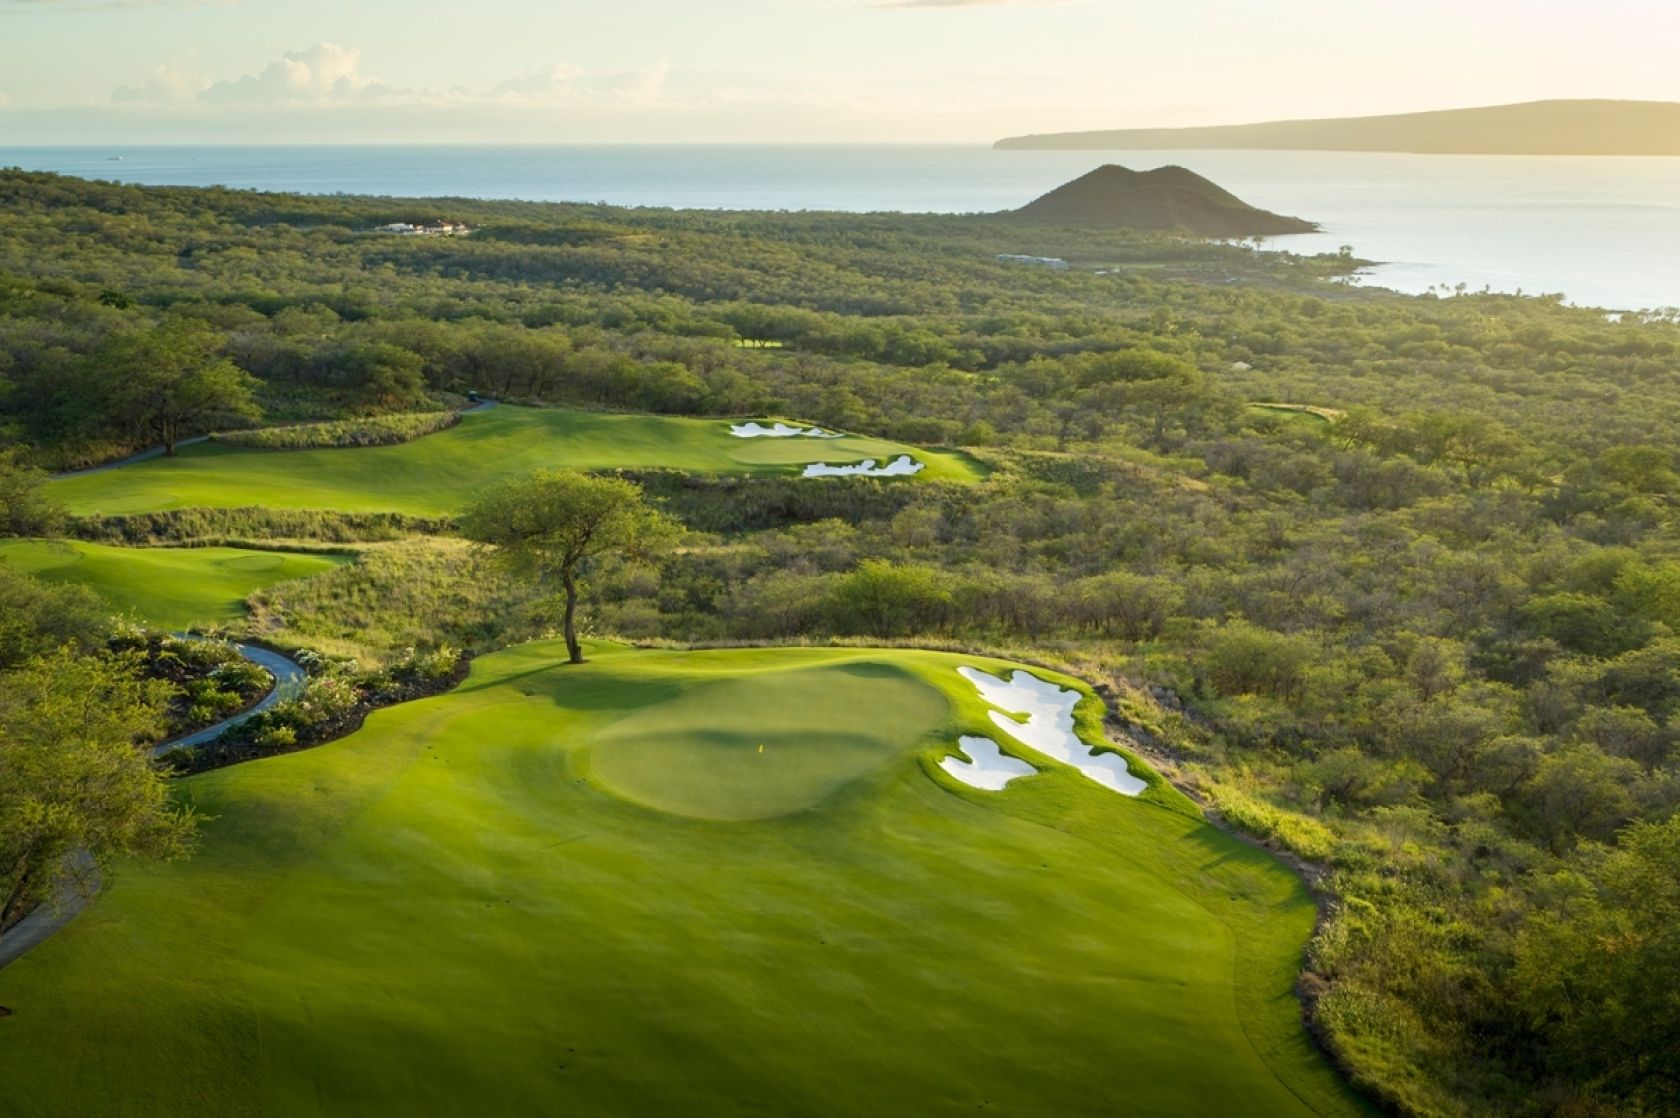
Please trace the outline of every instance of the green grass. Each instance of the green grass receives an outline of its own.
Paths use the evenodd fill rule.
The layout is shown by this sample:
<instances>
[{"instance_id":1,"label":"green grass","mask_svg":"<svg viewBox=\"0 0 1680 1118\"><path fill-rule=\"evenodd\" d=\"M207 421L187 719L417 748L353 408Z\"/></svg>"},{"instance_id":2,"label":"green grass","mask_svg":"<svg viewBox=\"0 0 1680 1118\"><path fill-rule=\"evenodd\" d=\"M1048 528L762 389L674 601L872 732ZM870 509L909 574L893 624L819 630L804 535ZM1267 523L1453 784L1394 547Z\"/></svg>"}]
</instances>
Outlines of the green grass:
<instances>
[{"instance_id":1,"label":"green grass","mask_svg":"<svg viewBox=\"0 0 1680 1118\"><path fill-rule=\"evenodd\" d=\"M1306 1041L1290 986L1315 913L1300 884L1273 859L1214 830L1158 779L1140 800L1125 800L1059 767L994 794L967 790L935 766L960 732L989 730L984 708L953 668L976 658L849 649L644 652L596 646L591 664L566 668L554 644L531 644L481 659L459 691L375 714L363 731L334 745L191 778L180 789L208 818L197 856L165 867L116 866L100 899L48 942L0 974L0 1077L9 1109L27 1114L675 1114L1340 1115L1362 1110ZM1101 716L1092 698L1079 711L1086 730Z\"/></svg>"},{"instance_id":2,"label":"green grass","mask_svg":"<svg viewBox=\"0 0 1680 1118\"><path fill-rule=\"evenodd\" d=\"M258 450L207 443L184 447L175 459L157 458L115 470L54 481L49 491L77 514L126 514L192 507L221 508L251 506L401 512L419 516L457 513L485 484L545 467L600 469L669 468L693 472L759 475L795 475L809 462L849 463L872 457L882 461L907 453L928 464L918 478L973 482L981 469L962 454L922 450L882 440L853 436L833 440L737 438L729 433L729 420L610 414L504 406L464 416L456 427L397 446L295 450Z\"/></svg>"},{"instance_id":3,"label":"green grass","mask_svg":"<svg viewBox=\"0 0 1680 1118\"><path fill-rule=\"evenodd\" d=\"M351 560L349 555L287 553L217 547L183 549L140 549L76 542L13 540L0 542L0 560L51 582L84 584L105 599L115 610L157 627L178 630L203 625L220 625L245 618L245 599L256 591L284 581L317 575Z\"/></svg>"}]
</instances>

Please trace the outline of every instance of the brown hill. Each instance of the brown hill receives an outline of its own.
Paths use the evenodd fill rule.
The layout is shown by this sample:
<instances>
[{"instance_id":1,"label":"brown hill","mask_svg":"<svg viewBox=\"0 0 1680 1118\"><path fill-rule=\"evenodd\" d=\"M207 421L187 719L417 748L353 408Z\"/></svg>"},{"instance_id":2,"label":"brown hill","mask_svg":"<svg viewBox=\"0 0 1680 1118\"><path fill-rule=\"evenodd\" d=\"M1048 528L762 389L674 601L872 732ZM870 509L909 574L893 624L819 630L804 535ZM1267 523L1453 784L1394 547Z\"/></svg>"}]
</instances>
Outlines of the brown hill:
<instances>
[{"instance_id":1,"label":"brown hill","mask_svg":"<svg viewBox=\"0 0 1680 1118\"><path fill-rule=\"evenodd\" d=\"M1569 155L1680 155L1680 103L1601 100L1555 100L1520 104L1369 117L1299 120L1203 127L1111 130L1018 136L999 141L995 146L1004 149L1160 150L1177 149L1275 149L1402 152L1436 154Z\"/></svg>"},{"instance_id":2,"label":"brown hill","mask_svg":"<svg viewBox=\"0 0 1680 1118\"><path fill-rule=\"evenodd\" d=\"M1204 237L1232 237L1316 232L1315 223L1255 208L1203 177L1178 165L1139 172L1115 165L1105 165L1043 196L1009 215L1018 219L1063 225L1131 228L1151 230L1181 230Z\"/></svg>"}]
</instances>

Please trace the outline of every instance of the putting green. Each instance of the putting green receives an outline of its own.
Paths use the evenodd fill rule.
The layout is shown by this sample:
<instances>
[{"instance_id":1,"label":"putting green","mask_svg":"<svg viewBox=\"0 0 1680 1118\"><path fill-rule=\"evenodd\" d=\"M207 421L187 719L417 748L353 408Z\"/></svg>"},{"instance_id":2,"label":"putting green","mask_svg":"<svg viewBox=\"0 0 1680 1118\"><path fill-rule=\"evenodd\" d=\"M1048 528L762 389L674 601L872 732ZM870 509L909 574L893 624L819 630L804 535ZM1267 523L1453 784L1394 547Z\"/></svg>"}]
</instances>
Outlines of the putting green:
<instances>
[{"instance_id":1,"label":"putting green","mask_svg":"<svg viewBox=\"0 0 1680 1118\"><path fill-rule=\"evenodd\" d=\"M980 468L960 454L922 450L879 439L736 438L728 421L503 406L467 415L453 428L400 445L351 449L256 450L209 443L183 447L176 458L155 458L113 470L55 480L49 489L75 513L116 515L191 507L221 508L250 506L401 512L419 516L457 513L486 484L548 466L579 469L668 468L693 472L793 476L810 462L850 463L871 457L882 463L905 453L927 464L919 478L971 481L980 477Z\"/></svg>"},{"instance_id":2,"label":"putting green","mask_svg":"<svg viewBox=\"0 0 1680 1118\"><path fill-rule=\"evenodd\" d=\"M351 560L347 555L286 553L225 548L128 548L69 541L0 540L0 559L47 581L87 585L119 611L154 626L177 630L236 621L246 617L245 599L254 592L279 582L315 575Z\"/></svg>"},{"instance_id":3,"label":"putting green","mask_svg":"<svg viewBox=\"0 0 1680 1118\"><path fill-rule=\"evenodd\" d=\"M189 862L114 868L104 894L56 936L0 973L0 1075L9 1105L29 1114L952 1114L1343 1115L1363 1112L1305 1038L1290 987L1315 911L1298 882L1273 859L1214 830L1159 780L1137 800L1118 796L1066 768L1051 767L996 794L966 789L936 767L960 732L989 732L986 708L954 667L1004 665L946 654L835 649L644 652L597 646L588 665L567 667L554 644L532 644L480 659L459 691L375 714L362 731L335 744L183 780L180 791L208 816L200 851ZM844 760L817 761L834 717ZM1080 709L1087 730L1099 713L1092 699ZM783 748L804 758L778 769Z\"/></svg>"},{"instance_id":4,"label":"putting green","mask_svg":"<svg viewBox=\"0 0 1680 1118\"><path fill-rule=\"evenodd\" d=\"M597 734L587 756L592 776L628 798L680 814L720 820L765 818L809 807L914 746L947 716L949 708L940 695L900 669L888 665L851 664L711 681L687 689L679 696L629 714Z\"/></svg>"}]
</instances>

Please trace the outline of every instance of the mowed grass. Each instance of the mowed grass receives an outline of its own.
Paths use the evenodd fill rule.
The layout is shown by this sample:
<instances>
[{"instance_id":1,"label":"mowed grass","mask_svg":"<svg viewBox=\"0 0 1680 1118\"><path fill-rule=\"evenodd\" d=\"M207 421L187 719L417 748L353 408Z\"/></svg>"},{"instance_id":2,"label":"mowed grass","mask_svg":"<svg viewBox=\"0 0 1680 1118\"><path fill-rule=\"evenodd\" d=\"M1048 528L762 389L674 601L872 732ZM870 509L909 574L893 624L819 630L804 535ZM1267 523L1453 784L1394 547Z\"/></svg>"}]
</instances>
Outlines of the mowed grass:
<instances>
[{"instance_id":1,"label":"mowed grass","mask_svg":"<svg viewBox=\"0 0 1680 1118\"><path fill-rule=\"evenodd\" d=\"M178 630L237 621L246 616L245 600L250 594L280 582L319 574L352 560L348 555L290 553L217 547L195 548L127 548L70 541L0 540L0 560L51 582L82 584L97 592L116 611L157 627Z\"/></svg>"},{"instance_id":2,"label":"mowed grass","mask_svg":"<svg viewBox=\"0 0 1680 1118\"><path fill-rule=\"evenodd\" d=\"M75 513L112 515L195 507L219 508L252 506L398 512L416 515L445 515L457 512L487 484L545 467L589 470L667 468L699 473L796 476L810 462L851 463L872 457L882 464L905 453L928 465L915 479L974 481L982 470L963 454L921 450L889 441L849 435L840 439L772 438L742 439L730 434L730 420L611 414L504 406L466 415L456 427L403 444L384 447L257 451L210 443L183 447L176 458L156 458L114 470L56 480L49 490Z\"/></svg>"},{"instance_id":3,"label":"mowed grass","mask_svg":"<svg viewBox=\"0 0 1680 1118\"><path fill-rule=\"evenodd\" d=\"M1210 827L1158 779L1140 800L1124 799L1058 767L994 794L969 790L936 768L960 732L992 732L985 708L953 668L987 661L934 653L851 650L636 651L596 646L587 666L562 666L563 650L539 642L480 659L459 691L375 714L362 731L333 745L190 778L179 789L207 818L198 855L167 867L116 867L103 897L44 945L0 973L0 1078L10 1112L38 1115L326 1114L831 1115L1336 1115L1362 1112L1304 1035L1290 985L1315 913L1299 883L1274 860ZM1092 698L1079 712L1089 730L1101 712Z\"/></svg>"}]
</instances>

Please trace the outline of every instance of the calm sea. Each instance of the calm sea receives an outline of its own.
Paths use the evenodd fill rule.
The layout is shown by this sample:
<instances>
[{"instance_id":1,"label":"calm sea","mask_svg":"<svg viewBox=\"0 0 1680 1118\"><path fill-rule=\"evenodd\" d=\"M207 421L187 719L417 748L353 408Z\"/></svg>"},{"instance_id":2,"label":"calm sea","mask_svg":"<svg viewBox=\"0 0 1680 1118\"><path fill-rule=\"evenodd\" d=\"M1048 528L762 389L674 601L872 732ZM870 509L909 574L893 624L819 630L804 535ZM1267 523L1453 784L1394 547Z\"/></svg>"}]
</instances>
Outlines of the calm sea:
<instances>
[{"instance_id":1,"label":"calm sea","mask_svg":"<svg viewBox=\"0 0 1680 1118\"><path fill-rule=\"evenodd\" d=\"M1623 310L1680 306L1680 158L1471 157L1365 153L1206 151L1108 153L995 151L979 146L326 146L302 147L0 147L0 165L149 184L210 185L306 192L612 202L621 205L751 209L960 212L1001 210L1018 206L1105 161L1141 169L1172 162L1186 165L1261 207L1321 222L1324 233L1275 239L1274 245L1304 252L1332 251L1347 243L1362 257L1384 261L1366 281L1414 293L1440 287L1564 294L1573 303Z\"/></svg>"}]
</instances>

